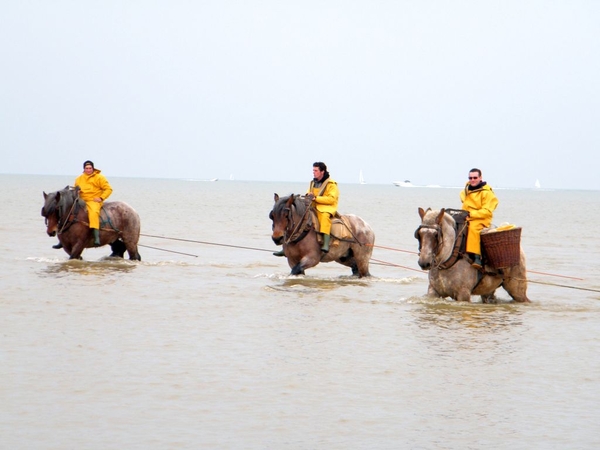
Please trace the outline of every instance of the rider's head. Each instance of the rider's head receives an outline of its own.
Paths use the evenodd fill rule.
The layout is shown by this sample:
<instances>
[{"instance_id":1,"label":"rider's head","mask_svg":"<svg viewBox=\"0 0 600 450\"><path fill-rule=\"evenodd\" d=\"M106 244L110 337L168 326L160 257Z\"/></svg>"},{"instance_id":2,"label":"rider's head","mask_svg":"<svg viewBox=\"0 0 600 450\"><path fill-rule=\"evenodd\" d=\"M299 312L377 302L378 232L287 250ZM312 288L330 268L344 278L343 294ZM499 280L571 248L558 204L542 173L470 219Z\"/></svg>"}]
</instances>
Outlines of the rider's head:
<instances>
[{"instance_id":1,"label":"rider's head","mask_svg":"<svg viewBox=\"0 0 600 450\"><path fill-rule=\"evenodd\" d=\"M89 175L90 173L91 175L94 171L94 164L92 161L88 160L83 163L84 172Z\"/></svg>"},{"instance_id":2,"label":"rider's head","mask_svg":"<svg viewBox=\"0 0 600 450\"><path fill-rule=\"evenodd\" d=\"M322 162L316 162L314 163L313 164L313 176L316 181L321 181L325 175L327 171L327 166Z\"/></svg>"}]
</instances>

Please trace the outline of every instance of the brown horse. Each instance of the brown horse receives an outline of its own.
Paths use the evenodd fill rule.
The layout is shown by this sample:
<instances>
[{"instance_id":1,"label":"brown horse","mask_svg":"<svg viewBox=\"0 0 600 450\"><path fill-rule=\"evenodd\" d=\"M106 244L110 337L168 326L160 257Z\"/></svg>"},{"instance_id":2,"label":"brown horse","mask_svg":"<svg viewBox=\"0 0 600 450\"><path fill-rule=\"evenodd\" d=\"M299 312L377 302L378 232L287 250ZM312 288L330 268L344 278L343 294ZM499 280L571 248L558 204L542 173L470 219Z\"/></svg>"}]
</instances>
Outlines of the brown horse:
<instances>
[{"instance_id":1,"label":"brown horse","mask_svg":"<svg viewBox=\"0 0 600 450\"><path fill-rule=\"evenodd\" d=\"M280 198L276 193L274 196L275 204L269 216L273 223L272 240L278 245L283 244L283 249L288 260L292 275L304 274L304 270L315 266L320 262L328 262L335 261L352 269L352 274L361 277L370 276L369 269L369 262L373 249L375 238L374 233L369 225L359 217L354 215L345 215L333 220L332 227L330 248L328 253L323 253L318 239L318 235L313 224L313 216L310 209L310 201L299 195L292 195Z\"/></svg>"},{"instance_id":2,"label":"brown horse","mask_svg":"<svg viewBox=\"0 0 600 450\"><path fill-rule=\"evenodd\" d=\"M439 210L424 210L419 207L419 212L422 222L415 232L415 236L419 241L420 250L418 263L421 268L429 271L429 282L428 295L436 297L450 297L458 301L471 301L471 295L480 295L483 303L490 303L495 301L494 291L501 285L516 302L529 302L527 292L526 265L524 251L520 250L520 261L518 265L504 269L494 269L486 265L484 273L471 266L470 262L466 260L463 254L456 255L455 248L457 237L456 223L452 216L443 209Z\"/></svg>"},{"instance_id":3,"label":"brown horse","mask_svg":"<svg viewBox=\"0 0 600 450\"><path fill-rule=\"evenodd\" d=\"M93 233L89 227L87 207L84 201L79 198L79 188L70 188L68 185L65 189L48 194L44 193L44 205L41 211L41 215L46 218L47 234L52 237L57 235L66 253L68 253L71 259L81 259L81 254L85 248L94 247ZM108 202L103 205L100 217L100 237L101 245L111 245L113 257L123 257L126 249L131 260L141 260L138 250L138 245L140 230L140 218L136 211L124 202Z\"/></svg>"}]
</instances>

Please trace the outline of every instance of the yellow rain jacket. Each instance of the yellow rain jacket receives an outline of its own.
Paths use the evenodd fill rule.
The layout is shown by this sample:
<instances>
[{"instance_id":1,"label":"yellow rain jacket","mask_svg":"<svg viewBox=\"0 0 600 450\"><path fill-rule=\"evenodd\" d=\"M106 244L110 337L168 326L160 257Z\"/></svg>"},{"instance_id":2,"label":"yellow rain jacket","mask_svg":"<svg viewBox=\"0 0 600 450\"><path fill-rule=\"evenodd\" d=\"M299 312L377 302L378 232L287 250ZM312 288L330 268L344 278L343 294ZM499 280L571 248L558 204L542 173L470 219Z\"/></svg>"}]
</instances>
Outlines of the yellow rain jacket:
<instances>
[{"instance_id":1,"label":"yellow rain jacket","mask_svg":"<svg viewBox=\"0 0 600 450\"><path fill-rule=\"evenodd\" d=\"M330 234L331 228L331 217L336 214L338 205L339 193L336 182L330 178L328 178L319 187L315 187L315 181L311 181L307 194L312 193L315 197L312 204L317 213L320 228L319 232L326 234Z\"/></svg>"},{"instance_id":2,"label":"yellow rain jacket","mask_svg":"<svg viewBox=\"0 0 600 450\"><path fill-rule=\"evenodd\" d=\"M85 201L88 209L89 227L91 228L100 229L100 211L104 201L112 194L112 188L103 174L98 169L94 169L94 172L90 175L83 173L75 179L74 186L80 186L80 198ZM98 198L102 199L102 202L95 202L93 198Z\"/></svg>"},{"instance_id":3,"label":"yellow rain jacket","mask_svg":"<svg viewBox=\"0 0 600 450\"><path fill-rule=\"evenodd\" d=\"M465 188L460 194L463 210L469 211L470 215L468 219L469 224L466 251L474 254L481 255L480 238L480 234L483 229L490 226L492 221L493 213L498 204L498 200L495 195L491 187L487 184L475 190L469 190L469 183L467 182Z\"/></svg>"}]
</instances>

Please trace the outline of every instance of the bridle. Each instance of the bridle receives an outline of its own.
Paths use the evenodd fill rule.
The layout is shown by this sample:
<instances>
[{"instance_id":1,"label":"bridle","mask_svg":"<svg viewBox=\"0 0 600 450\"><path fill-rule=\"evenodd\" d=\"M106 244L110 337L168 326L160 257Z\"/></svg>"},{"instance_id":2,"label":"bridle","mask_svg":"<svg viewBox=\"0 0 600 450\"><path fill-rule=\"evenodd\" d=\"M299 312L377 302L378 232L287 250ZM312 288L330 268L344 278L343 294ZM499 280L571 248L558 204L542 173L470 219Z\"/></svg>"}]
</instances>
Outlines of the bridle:
<instances>
[{"instance_id":1,"label":"bridle","mask_svg":"<svg viewBox=\"0 0 600 450\"><path fill-rule=\"evenodd\" d=\"M289 207L282 210L287 214L287 223L284 234L284 242L286 245L295 244L302 240L308 234L312 227L312 224L310 212L310 208L307 206L298 223L294 223L294 214L293 209L297 209L295 203L297 196Z\"/></svg>"},{"instance_id":2,"label":"bridle","mask_svg":"<svg viewBox=\"0 0 600 450\"><path fill-rule=\"evenodd\" d=\"M54 201L56 204L53 213L56 214L57 220L57 234L61 234L69 228L73 223L77 222L76 216L78 203L78 198L76 197L69 208L67 214L63 213L64 207L62 200L64 196L61 196L61 200L57 201L55 197ZM48 224L48 216L50 213L47 215L44 214L46 227ZM46 213L46 209L44 206L44 213Z\"/></svg>"},{"instance_id":3,"label":"bridle","mask_svg":"<svg viewBox=\"0 0 600 450\"><path fill-rule=\"evenodd\" d=\"M442 229L439 224L431 225L420 225L415 232L415 237L419 242L419 255L422 247L422 241L420 233L421 229L432 230L436 233L436 242L434 247L432 250L433 255L432 262L432 266L442 270L451 268L463 255L460 251L461 241L463 233L468 225L468 222L465 222L460 230L456 230L451 254L446 260L439 263L436 262L437 253L443 242L443 234Z\"/></svg>"},{"instance_id":4,"label":"bridle","mask_svg":"<svg viewBox=\"0 0 600 450\"><path fill-rule=\"evenodd\" d=\"M435 255L437 255L438 249L440 247L440 243L443 241L443 237L441 228L438 224L432 225L425 225L421 224L416 230L414 236L418 240L419 244L419 253L421 252L422 244L422 239L420 233L421 230L433 230L436 234L436 243L433 250L434 258L435 260Z\"/></svg>"}]
</instances>

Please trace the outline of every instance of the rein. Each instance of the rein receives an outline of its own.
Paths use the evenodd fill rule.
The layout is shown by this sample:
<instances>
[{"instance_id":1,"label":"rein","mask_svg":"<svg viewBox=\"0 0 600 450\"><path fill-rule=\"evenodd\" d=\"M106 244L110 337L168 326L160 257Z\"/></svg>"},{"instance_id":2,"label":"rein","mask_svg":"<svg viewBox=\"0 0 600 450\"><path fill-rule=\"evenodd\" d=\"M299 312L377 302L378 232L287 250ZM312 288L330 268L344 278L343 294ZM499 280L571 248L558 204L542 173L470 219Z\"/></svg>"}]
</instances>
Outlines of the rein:
<instances>
[{"instance_id":1,"label":"rein","mask_svg":"<svg viewBox=\"0 0 600 450\"><path fill-rule=\"evenodd\" d=\"M421 249L421 241L419 233L420 229L433 229L437 234L436 245L433 252L434 256L433 266L440 270L445 270L451 268L457 261L463 257L463 255L460 250L464 233L469 223L465 222L460 229L457 230L454 240L452 251L449 257L444 261L437 264L436 259L440 245L440 241L443 241L443 235L441 227L438 225L420 225L415 232L415 236L418 236L419 246L419 253Z\"/></svg>"},{"instance_id":2,"label":"rein","mask_svg":"<svg viewBox=\"0 0 600 450\"><path fill-rule=\"evenodd\" d=\"M302 240L307 235L313 225L310 222L310 208L307 207L299 222L295 226L293 219L293 214L291 208L295 208L295 201L291 206L289 213L289 224L286 228L285 239L284 241L286 245L290 244L294 244Z\"/></svg>"},{"instance_id":3,"label":"rein","mask_svg":"<svg viewBox=\"0 0 600 450\"><path fill-rule=\"evenodd\" d=\"M59 230L58 230L57 234L61 234L68 229L71 225L77 221L75 217L75 212L77 204L77 200L75 200L72 204L69 211L66 216L68 218L61 224L61 216L58 217ZM72 215L73 219L69 220ZM60 208L57 209L60 211Z\"/></svg>"}]
</instances>

